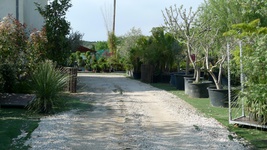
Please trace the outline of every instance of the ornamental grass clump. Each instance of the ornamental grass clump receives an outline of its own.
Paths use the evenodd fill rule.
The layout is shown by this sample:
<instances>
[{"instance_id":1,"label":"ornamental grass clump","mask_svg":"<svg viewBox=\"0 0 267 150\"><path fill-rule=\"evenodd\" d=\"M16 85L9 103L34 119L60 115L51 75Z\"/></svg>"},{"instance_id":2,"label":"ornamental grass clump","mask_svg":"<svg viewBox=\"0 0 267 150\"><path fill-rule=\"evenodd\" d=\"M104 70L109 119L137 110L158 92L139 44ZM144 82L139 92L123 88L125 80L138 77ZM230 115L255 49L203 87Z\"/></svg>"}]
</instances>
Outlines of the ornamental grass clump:
<instances>
[{"instance_id":1,"label":"ornamental grass clump","mask_svg":"<svg viewBox=\"0 0 267 150\"><path fill-rule=\"evenodd\" d=\"M41 113L50 113L52 112L54 107L55 107L62 103L60 103L60 93L63 91L67 84L68 78L68 76L64 73L62 69L58 69L55 64L51 61L46 60L42 63L39 64L32 76L32 85L31 85L33 90L36 95L36 99L33 101L29 107L30 110Z\"/></svg>"}]
</instances>

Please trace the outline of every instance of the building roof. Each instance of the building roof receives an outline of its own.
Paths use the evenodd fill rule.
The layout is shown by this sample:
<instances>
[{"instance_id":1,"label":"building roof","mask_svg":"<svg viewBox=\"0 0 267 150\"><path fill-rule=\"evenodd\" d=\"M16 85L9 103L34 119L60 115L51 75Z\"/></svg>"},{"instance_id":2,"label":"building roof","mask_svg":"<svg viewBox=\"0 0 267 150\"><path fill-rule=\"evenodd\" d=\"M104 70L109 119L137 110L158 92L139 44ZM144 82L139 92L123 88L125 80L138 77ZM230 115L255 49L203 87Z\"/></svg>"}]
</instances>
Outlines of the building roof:
<instances>
[{"instance_id":1,"label":"building roof","mask_svg":"<svg viewBox=\"0 0 267 150\"><path fill-rule=\"evenodd\" d=\"M82 53L86 53L88 51L94 53L96 53L96 51L88 48L81 45L77 48L77 51L80 51Z\"/></svg>"}]
</instances>

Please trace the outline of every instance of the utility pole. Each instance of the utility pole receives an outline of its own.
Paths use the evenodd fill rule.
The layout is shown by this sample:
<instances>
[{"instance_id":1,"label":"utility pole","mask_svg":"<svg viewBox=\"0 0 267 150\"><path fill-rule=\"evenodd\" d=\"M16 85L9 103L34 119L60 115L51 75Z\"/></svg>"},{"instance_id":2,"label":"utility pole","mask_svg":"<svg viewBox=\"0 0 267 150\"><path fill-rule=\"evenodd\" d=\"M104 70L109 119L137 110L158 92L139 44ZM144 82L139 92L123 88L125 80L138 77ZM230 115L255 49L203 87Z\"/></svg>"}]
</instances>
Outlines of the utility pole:
<instances>
[{"instance_id":1,"label":"utility pole","mask_svg":"<svg viewBox=\"0 0 267 150\"><path fill-rule=\"evenodd\" d=\"M16 20L19 20L19 0L16 0Z\"/></svg>"},{"instance_id":2,"label":"utility pole","mask_svg":"<svg viewBox=\"0 0 267 150\"><path fill-rule=\"evenodd\" d=\"M115 33L115 27L116 13L116 0L114 0L114 3L113 10L114 8L113 13L113 28L112 31L114 35Z\"/></svg>"}]
</instances>

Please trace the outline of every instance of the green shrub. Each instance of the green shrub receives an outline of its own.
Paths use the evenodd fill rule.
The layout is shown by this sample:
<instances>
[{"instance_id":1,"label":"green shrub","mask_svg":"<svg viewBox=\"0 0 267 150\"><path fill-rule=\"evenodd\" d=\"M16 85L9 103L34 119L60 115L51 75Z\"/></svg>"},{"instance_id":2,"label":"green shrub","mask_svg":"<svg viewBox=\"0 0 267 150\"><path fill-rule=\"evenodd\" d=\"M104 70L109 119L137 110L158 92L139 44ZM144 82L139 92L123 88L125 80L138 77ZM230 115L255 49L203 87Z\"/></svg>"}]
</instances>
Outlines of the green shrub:
<instances>
[{"instance_id":1,"label":"green shrub","mask_svg":"<svg viewBox=\"0 0 267 150\"><path fill-rule=\"evenodd\" d=\"M36 93L36 98L33 102L29 107L30 110L33 110L40 113L49 113L53 111L53 107L57 107L60 103L59 94L63 91L66 86L68 80L68 76L63 73L63 70L59 69L56 68L55 64L54 64L50 61L46 61L44 62L39 64L39 65L35 71L32 76L32 86L33 90L35 95Z\"/></svg>"},{"instance_id":2,"label":"green shrub","mask_svg":"<svg viewBox=\"0 0 267 150\"><path fill-rule=\"evenodd\" d=\"M244 74L246 75L246 79L244 91L244 92L241 93L245 100L246 108L252 118L253 119L260 122L262 124L267 124L267 90L266 92L267 84L267 73L266 69L267 63L267 50L266 52L267 46L267 35L266 35L258 37L253 48L253 52L250 53L250 55L244 57L243 61L244 67Z\"/></svg>"},{"instance_id":3,"label":"green shrub","mask_svg":"<svg viewBox=\"0 0 267 150\"><path fill-rule=\"evenodd\" d=\"M12 65L8 64L4 63L6 64L1 64L0 67L0 91L7 93L11 93L14 92L14 87L16 83L16 74L15 69Z\"/></svg>"}]
</instances>

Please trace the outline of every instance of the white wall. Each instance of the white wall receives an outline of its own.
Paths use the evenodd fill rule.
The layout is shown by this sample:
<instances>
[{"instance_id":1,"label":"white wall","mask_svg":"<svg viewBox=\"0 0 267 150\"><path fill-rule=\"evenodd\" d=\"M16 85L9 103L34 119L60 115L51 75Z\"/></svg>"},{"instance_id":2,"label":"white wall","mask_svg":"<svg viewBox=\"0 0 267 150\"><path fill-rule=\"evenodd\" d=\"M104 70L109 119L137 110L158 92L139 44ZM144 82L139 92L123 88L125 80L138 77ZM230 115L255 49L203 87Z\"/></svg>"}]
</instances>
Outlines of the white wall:
<instances>
[{"instance_id":1,"label":"white wall","mask_svg":"<svg viewBox=\"0 0 267 150\"><path fill-rule=\"evenodd\" d=\"M40 3L43 7L47 4L47 0L18 0L19 2L19 20L21 23L25 23L28 27L30 29L36 29L40 30L42 27L44 23L44 19L43 18L36 9L34 2ZM11 13L13 17L16 18L16 0L0 0L0 20L1 20L6 16Z\"/></svg>"},{"instance_id":2,"label":"white wall","mask_svg":"<svg viewBox=\"0 0 267 150\"><path fill-rule=\"evenodd\" d=\"M24 0L24 21L30 29L34 29L35 28L39 30L41 29L44 24L44 20L42 16L39 13L37 9L36 11L36 4L35 6L34 2L40 3L43 8L47 3L47 0Z\"/></svg>"},{"instance_id":3,"label":"white wall","mask_svg":"<svg viewBox=\"0 0 267 150\"><path fill-rule=\"evenodd\" d=\"M4 17L8 15L8 14L12 14L12 15L15 19L16 15L16 0L0 0L0 18L2 21L3 17Z\"/></svg>"}]
</instances>

